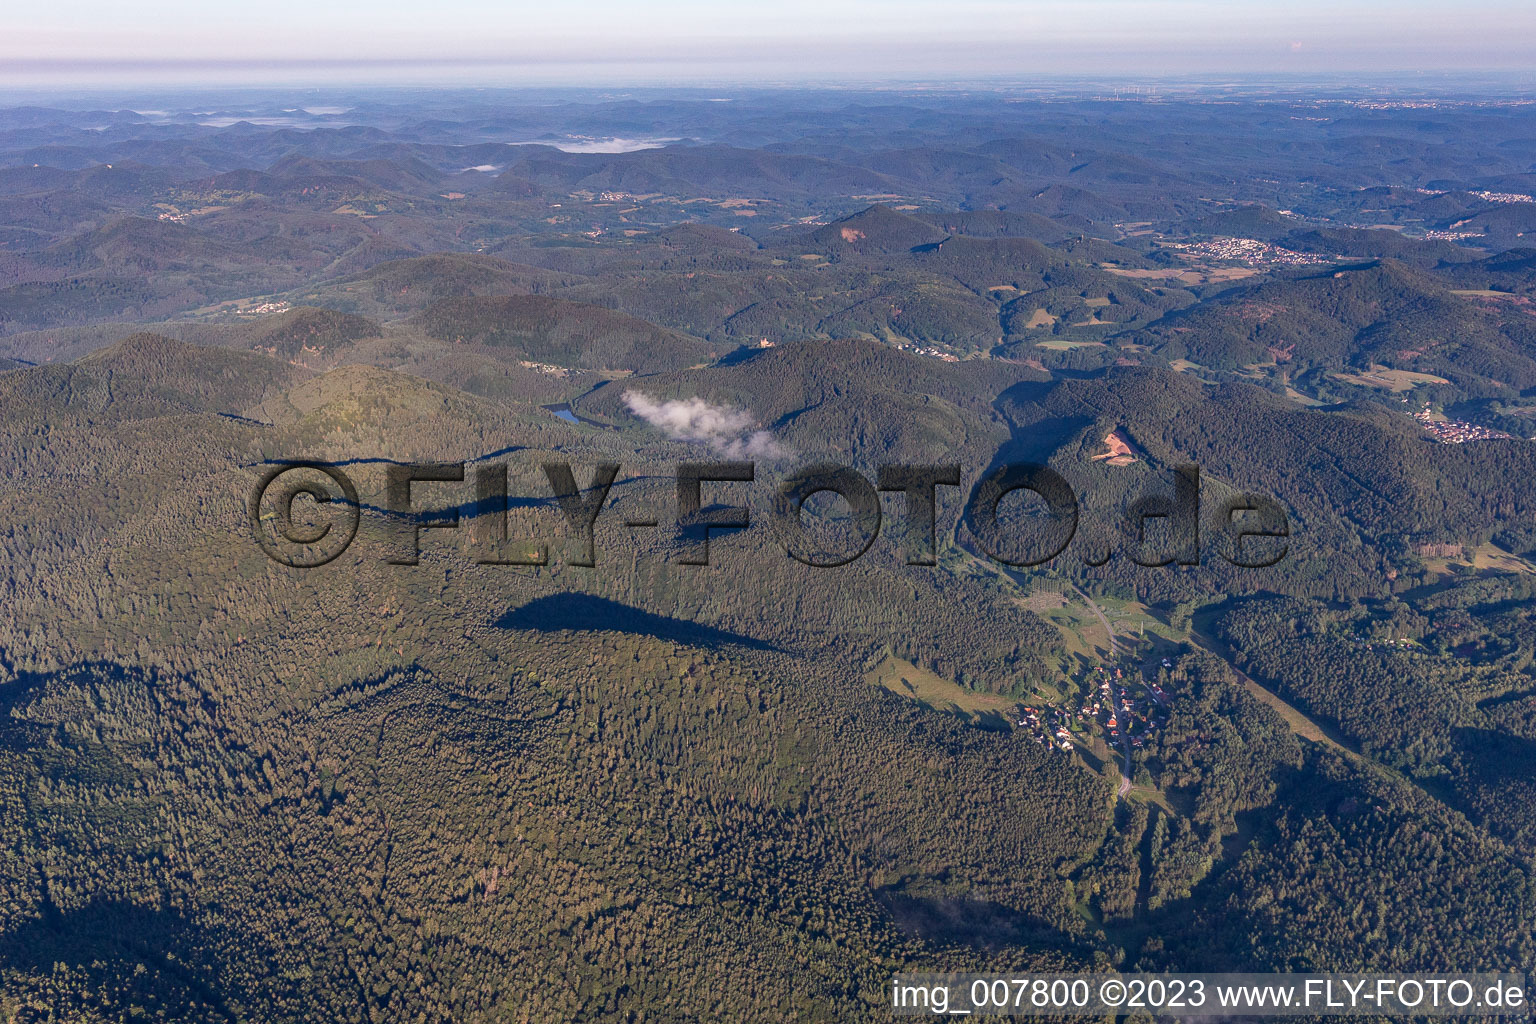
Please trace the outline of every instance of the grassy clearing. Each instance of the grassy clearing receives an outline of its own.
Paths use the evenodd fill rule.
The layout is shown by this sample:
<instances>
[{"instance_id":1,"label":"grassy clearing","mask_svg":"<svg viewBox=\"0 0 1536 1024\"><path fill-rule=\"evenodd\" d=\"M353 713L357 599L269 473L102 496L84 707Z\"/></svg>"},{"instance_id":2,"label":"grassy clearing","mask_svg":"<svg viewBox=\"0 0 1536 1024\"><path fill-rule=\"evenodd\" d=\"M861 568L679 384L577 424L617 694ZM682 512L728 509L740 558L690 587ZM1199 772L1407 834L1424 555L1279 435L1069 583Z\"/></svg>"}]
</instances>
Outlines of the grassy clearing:
<instances>
[{"instance_id":1,"label":"grassy clearing","mask_svg":"<svg viewBox=\"0 0 1536 1024\"><path fill-rule=\"evenodd\" d=\"M1158 789L1143 785L1133 785L1126 795L1126 799L1133 802L1148 803L1155 805L1172 816L1180 816L1180 811L1175 808L1166 794Z\"/></svg>"},{"instance_id":2,"label":"grassy clearing","mask_svg":"<svg viewBox=\"0 0 1536 1024\"><path fill-rule=\"evenodd\" d=\"M866 675L866 681L936 710L961 716L977 724L987 721L1001 723L1002 712L1018 703L1017 699L972 691L895 656L888 656Z\"/></svg>"},{"instance_id":3,"label":"grassy clearing","mask_svg":"<svg viewBox=\"0 0 1536 1024\"><path fill-rule=\"evenodd\" d=\"M1300 404L1310 407L1317 407L1325 404L1305 395L1288 385L1285 388L1285 393L1287 397Z\"/></svg>"},{"instance_id":4,"label":"grassy clearing","mask_svg":"<svg viewBox=\"0 0 1536 1024\"><path fill-rule=\"evenodd\" d=\"M1475 569L1499 571L1536 572L1536 566L1531 561L1505 550L1490 541L1478 547L1473 555L1472 565Z\"/></svg>"},{"instance_id":5,"label":"grassy clearing","mask_svg":"<svg viewBox=\"0 0 1536 1024\"><path fill-rule=\"evenodd\" d=\"M1386 389L1394 393L1409 391L1423 384L1448 384L1448 380L1431 374L1402 370L1373 367L1371 370L1356 374L1335 373L1330 375L1335 379L1356 385Z\"/></svg>"},{"instance_id":6,"label":"grassy clearing","mask_svg":"<svg viewBox=\"0 0 1536 1024\"><path fill-rule=\"evenodd\" d=\"M1088 608L1075 602L1070 602L1059 607L1042 612L1043 617L1058 627L1063 633L1068 656L1098 661L1108 656L1110 644L1108 635L1103 626Z\"/></svg>"},{"instance_id":7,"label":"grassy clearing","mask_svg":"<svg viewBox=\"0 0 1536 1024\"><path fill-rule=\"evenodd\" d=\"M1125 268L1110 266L1101 266L1107 273L1117 276L1133 279L1165 279L1176 278L1190 272L1183 268Z\"/></svg>"},{"instance_id":8,"label":"grassy clearing","mask_svg":"<svg viewBox=\"0 0 1536 1024\"><path fill-rule=\"evenodd\" d=\"M1476 571L1481 572L1507 572L1536 573L1536 564L1489 541L1479 546L1469 554L1465 552L1459 556L1434 557L1425 559L1426 568L1438 575L1448 575L1454 572Z\"/></svg>"},{"instance_id":9,"label":"grassy clearing","mask_svg":"<svg viewBox=\"0 0 1536 1024\"><path fill-rule=\"evenodd\" d=\"M1037 347L1057 351L1064 351L1078 348L1095 347L1105 347L1104 343L1100 341L1057 339L1050 339L1045 341L1037 342ZM1086 322L1083 324L1079 324L1074 326L1094 325Z\"/></svg>"},{"instance_id":10,"label":"grassy clearing","mask_svg":"<svg viewBox=\"0 0 1536 1024\"><path fill-rule=\"evenodd\" d=\"M1236 280L1257 275L1260 271L1256 268L1240 267L1210 267L1196 264L1185 268L1159 268L1137 269L1108 267L1102 268L1108 273L1132 279L1169 280L1185 285L1199 285Z\"/></svg>"},{"instance_id":11,"label":"grassy clearing","mask_svg":"<svg viewBox=\"0 0 1536 1024\"><path fill-rule=\"evenodd\" d=\"M1253 696L1279 713L1293 733L1307 740L1341 749L1312 721L1277 695L1245 677L1243 681L1245 689Z\"/></svg>"},{"instance_id":12,"label":"grassy clearing","mask_svg":"<svg viewBox=\"0 0 1536 1024\"><path fill-rule=\"evenodd\" d=\"M1222 282L1241 279L1257 275L1261 272L1257 268L1239 267L1225 267L1221 268L1201 268L1202 283L1213 282Z\"/></svg>"}]
</instances>

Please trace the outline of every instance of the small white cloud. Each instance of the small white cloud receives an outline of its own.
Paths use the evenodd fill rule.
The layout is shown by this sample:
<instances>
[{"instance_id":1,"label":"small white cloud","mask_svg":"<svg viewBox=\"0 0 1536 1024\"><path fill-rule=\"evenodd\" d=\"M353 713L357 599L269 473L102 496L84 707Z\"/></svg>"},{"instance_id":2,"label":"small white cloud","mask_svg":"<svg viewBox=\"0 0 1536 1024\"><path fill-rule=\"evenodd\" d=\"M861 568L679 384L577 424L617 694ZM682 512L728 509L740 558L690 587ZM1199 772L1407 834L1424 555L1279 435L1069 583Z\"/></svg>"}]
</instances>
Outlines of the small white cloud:
<instances>
[{"instance_id":1,"label":"small white cloud","mask_svg":"<svg viewBox=\"0 0 1536 1024\"><path fill-rule=\"evenodd\" d=\"M699 397L658 402L643 393L630 391L624 394L624 400L632 413L676 439L703 444L723 456L733 459L775 459L784 457L789 453L768 430L756 429L751 417L747 412L726 406L712 404Z\"/></svg>"}]
</instances>

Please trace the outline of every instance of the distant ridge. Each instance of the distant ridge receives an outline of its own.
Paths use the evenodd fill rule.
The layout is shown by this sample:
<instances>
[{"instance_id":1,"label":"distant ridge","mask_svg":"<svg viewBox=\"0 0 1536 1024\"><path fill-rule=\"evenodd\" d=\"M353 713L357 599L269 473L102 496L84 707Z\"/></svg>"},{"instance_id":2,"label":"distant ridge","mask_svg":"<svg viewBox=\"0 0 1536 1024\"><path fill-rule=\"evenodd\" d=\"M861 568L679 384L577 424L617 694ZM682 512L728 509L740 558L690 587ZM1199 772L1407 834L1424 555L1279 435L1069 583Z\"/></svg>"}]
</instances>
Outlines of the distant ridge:
<instances>
[{"instance_id":1,"label":"distant ridge","mask_svg":"<svg viewBox=\"0 0 1536 1024\"><path fill-rule=\"evenodd\" d=\"M1081 230L1078 225L1069 225L1038 214L1019 211L989 210L929 213L921 212L913 215L931 224L948 234L988 238L1017 237L1050 243L1076 236Z\"/></svg>"},{"instance_id":2,"label":"distant ridge","mask_svg":"<svg viewBox=\"0 0 1536 1024\"><path fill-rule=\"evenodd\" d=\"M433 303L413 321L430 337L452 342L512 349L531 361L591 369L619 369L642 373L681 368L713 360L717 352L705 343L605 307L541 296L524 295L448 299Z\"/></svg>"},{"instance_id":3,"label":"distant ridge","mask_svg":"<svg viewBox=\"0 0 1536 1024\"><path fill-rule=\"evenodd\" d=\"M1219 212L1197 220L1190 224L1189 229L1192 233L1248 238L1271 241L1297 230L1299 222L1261 204L1249 204L1234 210Z\"/></svg>"}]
</instances>

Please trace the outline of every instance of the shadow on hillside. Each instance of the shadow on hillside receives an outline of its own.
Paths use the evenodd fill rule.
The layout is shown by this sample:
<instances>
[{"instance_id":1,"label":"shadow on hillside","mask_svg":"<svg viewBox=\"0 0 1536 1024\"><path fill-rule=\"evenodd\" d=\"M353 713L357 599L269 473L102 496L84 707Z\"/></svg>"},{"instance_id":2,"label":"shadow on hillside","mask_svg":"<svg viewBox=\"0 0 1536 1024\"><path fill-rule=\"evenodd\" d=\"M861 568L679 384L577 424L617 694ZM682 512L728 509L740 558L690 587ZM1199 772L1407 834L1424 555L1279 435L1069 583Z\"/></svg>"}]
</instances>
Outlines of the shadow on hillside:
<instances>
[{"instance_id":1,"label":"shadow on hillside","mask_svg":"<svg viewBox=\"0 0 1536 1024\"><path fill-rule=\"evenodd\" d=\"M661 640L707 648L735 645L762 650L773 650L773 645L750 637L687 621L658 615L604 598L578 593L568 593L539 598L506 612L495 624L501 628L549 632L565 630L590 631L615 631L647 636Z\"/></svg>"},{"instance_id":2,"label":"shadow on hillside","mask_svg":"<svg viewBox=\"0 0 1536 1024\"><path fill-rule=\"evenodd\" d=\"M1453 730L1453 742L1465 767L1463 776L1455 786L1442 786L1436 795L1503 839L1523 845L1536 841L1536 830L1526 809L1525 796L1529 791L1531 766L1536 763L1536 741L1493 729L1463 727ZM1482 799L1475 798L1479 790Z\"/></svg>"},{"instance_id":3,"label":"shadow on hillside","mask_svg":"<svg viewBox=\"0 0 1536 1024\"><path fill-rule=\"evenodd\" d=\"M47 902L42 917L21 925L0 941L0 964L14 971L35 976L52 976L60 963L77 972L77 987L87 1003L125 1020L150 1007L177 1019L209 1019L209 1011L231 1022L236 1019L215 987L212 973L190 965L198 959L192 950L206 950L214 938L177 914L116 901L99 901L63 913Z\"/></svg>"}]
</instances>

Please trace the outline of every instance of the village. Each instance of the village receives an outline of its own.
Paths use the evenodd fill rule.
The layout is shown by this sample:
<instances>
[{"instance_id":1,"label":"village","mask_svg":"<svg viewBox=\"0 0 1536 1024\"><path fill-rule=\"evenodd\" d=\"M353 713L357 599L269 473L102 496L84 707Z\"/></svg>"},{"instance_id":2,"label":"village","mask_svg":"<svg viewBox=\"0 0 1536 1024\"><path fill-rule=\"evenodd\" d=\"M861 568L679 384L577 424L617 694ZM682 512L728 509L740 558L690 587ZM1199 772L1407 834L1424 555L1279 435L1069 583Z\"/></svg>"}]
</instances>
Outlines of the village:
<instances>
[{"instance_id":1,"label":"village","mask_svg":"<svg viewBox=\"0 0 1536 1024\"><path fill-rule=\"evenodd\" d=\"M947 362L959 362L959 357L952 353L931 345L923 345L903 339L899 339L891 342L892 347L918 355L941 360Z\"/></svg>"},{"instance_id":2,"label":"village","mask_svg":"<svg viewBox=\"0 0 1536 1024\"><path fill-rule=\"evenodd\" d=\"M1096 734L1110 749L1126 753L1143 748L1147 735L1167 725L1170 696L1156 681L1149 679L1137 668L1111 667L1101 663L1089 670L1083 681L1085 693L1081 699L1057 706L1020 704L1005 716L1013 727L1023 735L1048 748L1071 754L1079 743L1090 741ZM1171 668L1171 661L1163 657L1161 668Z\"/></svg>"},{"instance_id":3,"label":"village","mask_svg":"<svg viewBox=\"0 0 1536 1024\"><path fill-rule=\"evenodd\" d=\"M280 300L271 300L262 302L249 306L238 307L233 311L237 317L255 317L266 316L286 312L292 307L288 302Z\"/></svg>"},{"instance_id":4,"label":"village","mask_svg":"<svg viewBox=\"0 0 1536 1024\"><path fill-rule=\"evenodd\" d=\"M1162 243L1165 248L1181 250L1180 255L1187 259L1234 261L1253 267L1270 266L1302 266L1329 263L1329 257L1298 252L1255 239L1230 237L1219 237L1208 241L1185 244L1168 242Z\"/></svg>"},{"instance_id":5,"label":"village","mask_svg":"<svg viewBox=\"0 0 1536 1024\"><path fill-rule=\"evenodd\" d=\"M1514 435L1464 421L1436 419L1427 404L1423 409L1413 413L1413 418L1437 441L1443 444L1459 444L1474 440L1497 439L1512 439Z\"/></svg>"}]
</instances>

